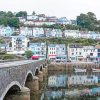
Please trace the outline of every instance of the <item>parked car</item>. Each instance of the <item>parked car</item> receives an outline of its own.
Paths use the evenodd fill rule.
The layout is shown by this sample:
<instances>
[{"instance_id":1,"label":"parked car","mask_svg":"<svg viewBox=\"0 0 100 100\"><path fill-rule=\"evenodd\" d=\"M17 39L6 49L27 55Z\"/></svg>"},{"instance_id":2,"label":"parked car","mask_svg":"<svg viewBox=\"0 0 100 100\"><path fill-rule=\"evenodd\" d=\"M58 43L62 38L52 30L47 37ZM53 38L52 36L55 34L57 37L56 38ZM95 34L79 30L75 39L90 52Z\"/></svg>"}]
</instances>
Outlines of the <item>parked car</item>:
<instances>
[{"instance_id":1,"label":"parked car","mask_svg":"<svg viewBox=\"0 0 100 100\"><path fill-rule=\"evenodd\" d=\"M39 58L39 56L35 55L34 54L31 58L33 59L31 60L38 60Z\"/></svg>"}]
</instances>

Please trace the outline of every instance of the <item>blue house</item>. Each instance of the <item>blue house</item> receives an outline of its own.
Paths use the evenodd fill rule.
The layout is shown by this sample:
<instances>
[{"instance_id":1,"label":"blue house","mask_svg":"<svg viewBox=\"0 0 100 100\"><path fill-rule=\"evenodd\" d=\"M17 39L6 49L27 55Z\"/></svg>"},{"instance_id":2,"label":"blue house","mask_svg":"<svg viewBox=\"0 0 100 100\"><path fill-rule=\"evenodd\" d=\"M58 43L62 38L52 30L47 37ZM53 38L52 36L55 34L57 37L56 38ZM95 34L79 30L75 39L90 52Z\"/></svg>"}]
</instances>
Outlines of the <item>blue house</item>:
<instances>
[{"instance_id":1,"label":"blue house","mask_svg":"<svg viewBox=\"0 0 100 100\"><path fill-rule=\"evenodd\" d=\"M29 46L29 50L31 50L33 54L34 55L38 55L40 57L46 57L46 43L30 43Z\"/></svg>"}]
</instances>

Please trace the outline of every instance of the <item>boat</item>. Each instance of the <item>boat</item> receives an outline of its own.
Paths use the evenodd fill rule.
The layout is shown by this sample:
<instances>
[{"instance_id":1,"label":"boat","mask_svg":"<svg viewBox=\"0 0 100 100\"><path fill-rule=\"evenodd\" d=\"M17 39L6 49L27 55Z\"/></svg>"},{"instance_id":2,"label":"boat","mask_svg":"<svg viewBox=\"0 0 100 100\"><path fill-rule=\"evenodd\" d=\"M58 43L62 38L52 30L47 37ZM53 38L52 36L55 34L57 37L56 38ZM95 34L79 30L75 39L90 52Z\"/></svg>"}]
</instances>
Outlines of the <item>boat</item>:
<instances>
[{"instance_id":1,"label":"boat","mask_svg":"<svg viewBox=\"0 0 100 100\"><path fill-rule=\"evenodd\" d=\"M86 69L75 68L75 72L86 72Z\"/></svg>"}]
</instances>

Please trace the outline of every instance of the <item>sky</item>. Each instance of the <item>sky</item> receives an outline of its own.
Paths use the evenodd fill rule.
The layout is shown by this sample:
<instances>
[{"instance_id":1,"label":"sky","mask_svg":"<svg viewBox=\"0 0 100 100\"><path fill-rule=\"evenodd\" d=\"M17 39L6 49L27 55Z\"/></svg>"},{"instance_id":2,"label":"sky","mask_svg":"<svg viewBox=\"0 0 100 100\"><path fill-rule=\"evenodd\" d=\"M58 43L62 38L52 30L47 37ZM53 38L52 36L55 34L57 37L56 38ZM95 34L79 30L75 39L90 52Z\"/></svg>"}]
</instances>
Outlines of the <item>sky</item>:
<instances>
[{"instance_id":1,"label":"sky","mask_svg":"<svg viewBox=\"0 0 100 100\"><path fill-rule=\"evenodd\" d=\"M92 12L96 15L97 19L100 19L100 0L0 0L0 10L3 11L10 11L14 12L23 11L27 11L29 15L30 14L34 11L37 13L35 14L46 14L48 16L57 16L58 18L61 17L66 17L68 19L75 19L76 17L77 16L81 14L79 13L84 13L86 14L88 12Z\"/></svg>"}]
</instances>

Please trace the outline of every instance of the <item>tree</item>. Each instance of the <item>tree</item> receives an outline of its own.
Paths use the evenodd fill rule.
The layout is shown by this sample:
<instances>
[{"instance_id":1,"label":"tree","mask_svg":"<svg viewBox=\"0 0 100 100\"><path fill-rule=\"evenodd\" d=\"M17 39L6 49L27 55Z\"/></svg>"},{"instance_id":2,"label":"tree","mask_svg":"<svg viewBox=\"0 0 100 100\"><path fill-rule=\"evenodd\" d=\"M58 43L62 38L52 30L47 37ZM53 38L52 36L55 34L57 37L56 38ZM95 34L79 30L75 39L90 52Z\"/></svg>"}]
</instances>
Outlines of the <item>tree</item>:
<instances>
[{"instance_id":1,"label":"tree","mask_svg":"<svg viewBox=\"0 0 100 100\"><path fill-rule=\"evenodd\" d=\"M34 10L32 13L32 15L35 15L36 14Z\"/></svg>"},{"instance_id":2,"label":"tree","mask_svg":"<svg viewBox=\"0 0 100 100\"><path fill-rule=\"evenodd\" d=\"M29 51L25 51L25 54L27 58L31 58L32 54L32 51L28 50Z\"/></svg>"},{"instance_id":3,"label":"tree","mask_svg":"<svg viewBox=\"0 0 100 100\"><path fill-rule=\"evenodd\" d=\"M96 28L97 20L95 14L91 12L86 13L88 14L81 14L78 16L77 17L76 21L77 19L77 25L82 26L80 27L85 28L89 30L94 31Z\"/></svg>"},{"instance_id":4,"label":"tree","mask_svg":"<svg viewBox=\"0 0 100 100\"><path fill-rule=\"evenodd\" d=\"M6 14L6 16L12 18L10 17L14 17L14 14L10 11L9 10Z\"/></svg>"},{"instance_id":5,"label":"tree","mask_svg":"<svg viewBox=\"0 0 100 100\"><path fill-rule=\"evenodd\" d=\"M11 18L9 18L8 23L9 26L12 27L17 27L18 29L19 25L19 19L15 17Z\"/></svg>"},{"instance_id":6,"label":"tree","mask_svg":"<svg viewBox=\"0 0 100 100\"><path fill-rule=\"evenodd\" d=\"M25 11L21 11L17 13L16 12L16 17L21 17L26 18L27 16L27 12Z\"/></svg>"}]
</instances>

